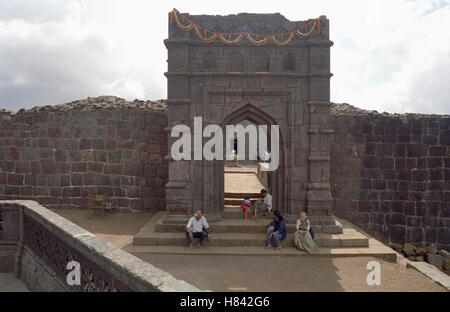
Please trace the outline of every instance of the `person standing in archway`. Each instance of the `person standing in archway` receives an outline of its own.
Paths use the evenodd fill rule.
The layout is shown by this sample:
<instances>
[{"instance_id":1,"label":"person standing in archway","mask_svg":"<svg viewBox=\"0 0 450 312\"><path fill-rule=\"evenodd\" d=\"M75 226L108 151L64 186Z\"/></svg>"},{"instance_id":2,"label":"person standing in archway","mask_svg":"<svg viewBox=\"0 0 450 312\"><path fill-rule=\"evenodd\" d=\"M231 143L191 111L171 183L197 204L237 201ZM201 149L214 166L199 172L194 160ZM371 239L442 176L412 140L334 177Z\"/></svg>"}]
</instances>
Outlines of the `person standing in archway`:
<instances>
[{"instance_id":1,"label":"person standing in archway","mask_svg":"<svg viewBox=\"0 0 450 312\"><path fill-rule=\"evenodd\" d=\"M240 165L239 166L238 155L238 142L236 138L233 141L233 157L235 165L235 166L239 167Z\"/></svg>"},{"instance_id":2,"label":"person standing in archway","mask_svg":"<svg viewBox=\"0 0 450 312\"><path fill-rule=\"evenodd\" d=\"M263 218L258 218L258 213L260 213L263 217L265 216L265 212L269 212L272 211L272 197L268 192L267 190L263 189L259 192L264 196L263 200L259 200L255 202L253 206L254 208L254 218L257 222L261 222Z\"/></svg>"}]
</instances>

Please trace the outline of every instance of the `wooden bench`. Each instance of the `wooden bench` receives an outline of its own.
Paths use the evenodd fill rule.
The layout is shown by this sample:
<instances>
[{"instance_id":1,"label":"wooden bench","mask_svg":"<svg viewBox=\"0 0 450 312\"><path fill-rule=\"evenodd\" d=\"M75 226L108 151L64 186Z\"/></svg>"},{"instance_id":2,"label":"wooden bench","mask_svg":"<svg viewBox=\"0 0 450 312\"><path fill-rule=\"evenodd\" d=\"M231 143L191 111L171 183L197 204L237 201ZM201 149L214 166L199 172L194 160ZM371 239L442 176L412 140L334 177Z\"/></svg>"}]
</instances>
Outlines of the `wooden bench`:
<instances>
[{"instance_id":1,"label":"wooden bench","mask_svg":"<svg viewBox=\"0 0 450 312\"><path fill-rule=\"evenodd\" d=\"M101 195L89 194L88 197L88 209L92 209L94 214L95 212L99 211L106 214L107 210L111 211L110 203L111 205L111 203L108 195L105 194Z\"/></svg>"}]
</instances>

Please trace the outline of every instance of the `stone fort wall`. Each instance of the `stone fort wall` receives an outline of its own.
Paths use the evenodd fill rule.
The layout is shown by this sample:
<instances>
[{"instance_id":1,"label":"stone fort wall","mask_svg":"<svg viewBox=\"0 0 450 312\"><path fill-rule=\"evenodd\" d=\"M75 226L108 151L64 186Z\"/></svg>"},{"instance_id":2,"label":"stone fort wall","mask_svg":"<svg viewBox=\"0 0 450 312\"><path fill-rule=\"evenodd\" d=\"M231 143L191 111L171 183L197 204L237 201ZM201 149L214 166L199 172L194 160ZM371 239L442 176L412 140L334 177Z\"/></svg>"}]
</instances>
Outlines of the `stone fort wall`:
<instances>
[{"instance_id":1,"label":"stone fort wall","mask_svg":"<svg viewBox=\"0 0 450 312\"><path fill-rule=\"evenodd\" d=\"M112 198L112 208L130 210L159 210L165 208L165 185L167 181L167 164L164 158L167 154L167 134L164 129L167 125L166 106L164 102L146 102L140 101L130 102L114 97L98 97L61 105L40 107L15 113L6 111L0 112L0 200L9 199L32 199L49 208L87 208L87 194L107 194Z\"/></svg>"},{"instance_id":2,"label":"stone fort wall","mask_svg":"<svg viewBox=\"0 0 450 312\"><path fill-rule=\"evenodd\" d=\"M441 248L450 250L450 116L410 114L403 115L395 114L382 114L364 111L345 104L332 106L331 121L335 132L331 150L331 184L334 203L334 214L347 219L387 242L394 243L435 243Z\"/></svg>"},{"instance_id":3,"label":"stone fort wall","mask_svg":"<svg viewBox=\"0 0 450 312\"><path fill-rule=\"evenodd\" d=\"M42 107L16 112L0 112L0 199L33 199L49 208L87 208L87 193L108 194L113 198L113 207L132 211L145 210L166 210L165 185L168 180L167 162L164 158L168 155L167 132L167 111L165 102L129 102L113 97L99 97L62 105ZM404 115L382 114L364 111L345 104L333 104L331 111L330 128L335 130L331 146L330 181L333 200L333 213L348 220L387 242L398 243L435 243L441 248L450 250L450 116L408 114Z\"/></svg>"}]
</instances>

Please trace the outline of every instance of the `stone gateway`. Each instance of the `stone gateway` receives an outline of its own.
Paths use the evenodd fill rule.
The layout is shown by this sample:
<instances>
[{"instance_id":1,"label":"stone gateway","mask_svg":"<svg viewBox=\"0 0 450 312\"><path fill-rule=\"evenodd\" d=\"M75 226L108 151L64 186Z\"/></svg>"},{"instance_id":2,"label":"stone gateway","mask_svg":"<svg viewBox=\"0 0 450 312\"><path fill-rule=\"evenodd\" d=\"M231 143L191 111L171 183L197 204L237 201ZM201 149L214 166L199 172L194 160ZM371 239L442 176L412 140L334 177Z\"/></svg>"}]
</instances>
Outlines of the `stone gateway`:
<instances>
[{"instance_id":1,"label":"stone gateway","mask_svg":"<svg viewBox=\"0 0 450 312\"><path fill-rule=\"evenodd\" d=\"M278 125L280 130L280 161L278 169L268 174L275 207L292 220L302 211L307 211L309 215L326 216L330 215L332 202L329 180L330 144L329 114L330 108L330 58L329 21L323 16L317 19L305 21L290 21L279 14L242 14L223 16L215 16L182 14L175 10L169 14L169 38L164 41L168 51L168 121L169 147L177 139L170 137L171 128L182 123L193 129L193 118L202 116L204 127L210 124L231 125L247 120L256 125ZM168 156L169 168L169 181L166 187L167 214L164 222L171 223L182 222L197 209L201 209L209 221L221 220L224 207L224 161L214 160L177 161Z\"/></svg>"}]
</instances>

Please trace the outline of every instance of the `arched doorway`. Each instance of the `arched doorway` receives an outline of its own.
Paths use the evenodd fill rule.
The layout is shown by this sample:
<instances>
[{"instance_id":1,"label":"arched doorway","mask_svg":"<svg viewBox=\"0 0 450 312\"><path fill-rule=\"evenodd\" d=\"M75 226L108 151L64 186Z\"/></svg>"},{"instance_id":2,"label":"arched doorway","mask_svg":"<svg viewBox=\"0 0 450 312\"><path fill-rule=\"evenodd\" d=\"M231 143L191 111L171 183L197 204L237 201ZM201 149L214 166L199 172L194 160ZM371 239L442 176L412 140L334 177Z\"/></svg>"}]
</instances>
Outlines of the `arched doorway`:
<instances>
[{"instance_id":1,"label":"arched doorway","mask_svg":"<svg viewBox=\"0 0 450 312\"><path fill-rule=\"evenodd\" d=\"M268 129L268 136L267 140L268 146L268 151L271 152L273 147L270 144L271 140L270 131L270 126L278 124L272 117L255 106L251 104L251 101L247 101L245 105L232 112L222 120L221 125L225 135L227 125L236 125L240 124L245 125L253 125L258 126L263 125L267 125ZM284 213L286 209L286 191L284 183L285 151L284 153L283 135L280 127L278 148L279 150L279 162L278 169L266 172L268 180L267 187L273 198L273 209L279 209ZM224 169L227 161L223 161L221 166L217 168L218 180L223 181L224 179ZM247 149L247 142L238 142L238 148L245 148L247 156L251 156L251 151ZM223 197L225 190L224 183L217 182L217 187L219 187ZM251 161L246 160L242 164L257 164L259 160ZM229 144L233 142L227 142L225 137L224 144Z\"/></svg>"}]
</instances>

